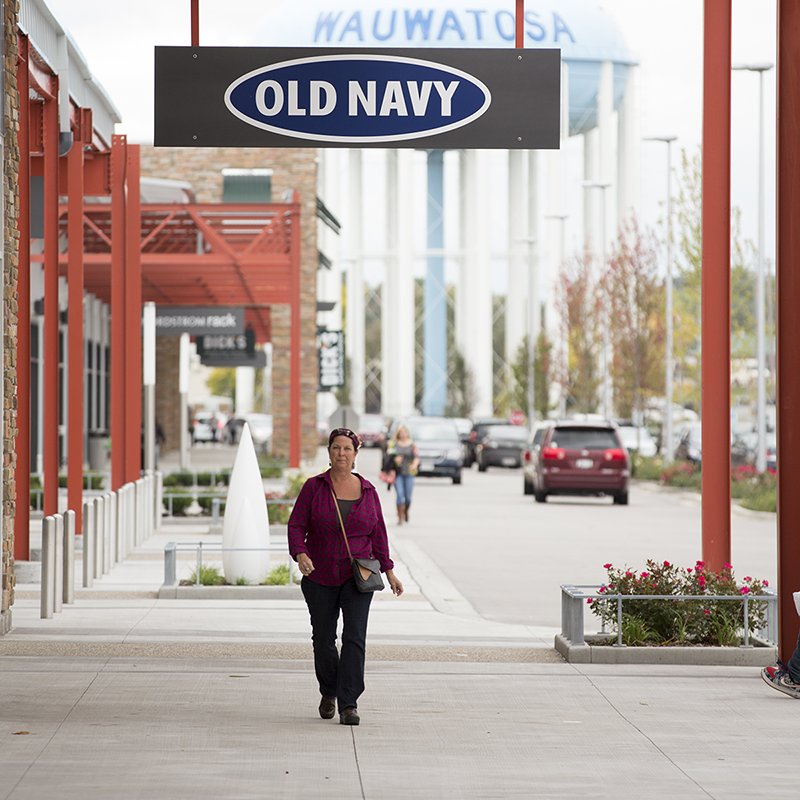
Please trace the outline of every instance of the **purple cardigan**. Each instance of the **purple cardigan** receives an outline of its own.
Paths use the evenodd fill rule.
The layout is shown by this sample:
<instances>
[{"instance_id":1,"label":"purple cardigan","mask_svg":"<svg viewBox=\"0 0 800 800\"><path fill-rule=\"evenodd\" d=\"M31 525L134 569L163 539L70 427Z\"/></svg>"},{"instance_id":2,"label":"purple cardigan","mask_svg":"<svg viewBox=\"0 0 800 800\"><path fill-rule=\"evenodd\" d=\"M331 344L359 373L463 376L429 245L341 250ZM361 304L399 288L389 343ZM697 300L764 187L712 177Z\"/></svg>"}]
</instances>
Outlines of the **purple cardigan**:
<instances>
[{"instance_id":1,"label":"purple cardigan","mask_svg":"<svg viewBox=\"0 0 800 800\"><path fill-rule=\"evenodd\" d=\"M329 470L307 480L296 499L288 524L288 541L289 553L296 562L299 553L306 553L311 559L315 568L308 579L325 586L340 586L352 578L352 571L331 492L333 487ZM355 473L361 483L361 496L353 505L344 524L353 557L378 559L383 573L395 566L390 557L387 534L377 490L369 481Z\"/></svg>"}]
</instances>

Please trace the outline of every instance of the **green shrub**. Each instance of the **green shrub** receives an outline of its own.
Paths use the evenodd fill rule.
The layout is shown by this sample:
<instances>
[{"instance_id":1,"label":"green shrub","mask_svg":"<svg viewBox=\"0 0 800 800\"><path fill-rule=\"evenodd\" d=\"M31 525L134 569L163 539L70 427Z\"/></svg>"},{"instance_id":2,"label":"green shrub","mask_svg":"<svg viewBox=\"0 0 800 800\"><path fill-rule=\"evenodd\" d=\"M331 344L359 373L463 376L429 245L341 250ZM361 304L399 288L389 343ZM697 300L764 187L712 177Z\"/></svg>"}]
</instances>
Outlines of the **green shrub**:
<instances>
[{"instance_id":1,"label":"green shrub","mask_svg":"<svg viewBox=\"0 0 800 800\"><path fill-rule=\"evenodd\" d=\"M39 475L35 474L30 474L30 489L42 489L42 484Z\"/></svg>"},{"instance_id":2,"label":"green shrub","mask_svg":"<svg viewBox=\"0 0 800 800\"><path fill-rule=\"evenodd\" d=\"M191 505L193 498L190 496L176 496L169 492L166 492L164 496L163 502L165 510L169 513L170 507L170 500L167 498L171 496L172 516L184 516L187 508Z\"/></svg>"},{"instance_id":3,"label":"green shrub","mask_svg":"<svg viewBox=\"0 0 800 800\"><path fill-rule=\"evenodd\" d=\"M188 471L179 471L168 474L163 477L163 486L168 487L180 486L183 487L191 487L194 482L194 477L192 473Z\"/></svg>"},{"instance_id":4,"label":"green shrub","mask_svg":"<svg viewBox=\"0 0 800 800\"><path fill-rule=\"evenodd\" d=\"M278 478L282 477L284 469L287 467L288 463L285 459L281 459L263 454L259 454L258 459L262 478Z\"/></svg>"},{"instance_id":5,"label":"green shrub","mask_svg":"<svg viewBox=\"0 0 800 800\"><path fill-rule=\"evenodd\" d=\"M284 496L288 498L296 498L299 494L299 493L308 477L301 473L297 473L288 477L286 490Z\"/></svg>"},{"instance_id":6,"label":"green shrub","mask_svg":"<svg viewBox=\"0 0 800 800\"><path fill-rule=\"evenodd\" d=\"M661 479L664 468L663 460L659 457L644 457L637 454L632 456L632 476L638 479L643 480L657 481Z\"/></svg>"},{"instance_id":7,"label":"green shrub","mask_svg":"<svg viewBox=\"0 0 800 800\"><path fill-rule=\"evenodd\" d=\"M738 602L715 600L715 596L737 596L754 598L765 593L768 582L746 576L741 584L736 582L731 565L726 564L720 572L709 570L702 561L697 561L694 567L681 568L666 561L659 563L650 558L643 571L615 567L611 564L604 565L608 578L598 591L602 595L708 595L708 600L627 600L622 603L622 642L629 645L655 644L666 645L680 644L734 646L740 643L743 629L743 607ZM614 630L617 626L617 599L600 597L588 600L593 613ZM767 603L754 600L749 605L748 627L750 634L764 626Z\"/></svg>"},{"instance_id":8,"label":"green shrub","mask_svg":"<svg viewBox=\"0 0 800 800\"><path fill-rule=\"evenodd\" d=\"M202 472L196 474L196 486L213 486L213 478L212 473L208 472Z\"/></svg>"},{"instance_id":9,"label":"green shrub","mask_svg":"<svg viewBox=\"0 0 800 800\"><path fill-rule=\"evenodd\" d=\"M211 514L212 512L213 501L215 498L208 496L204 497L198 497L197 502L203 510L203 514ZM224 513L225 507L225 496L220 494L219 498L222 502L220 504L220 514Z\"/></svg>"},{"instance_id":10,"label":"green shrub","mask_svg":"<svg viewBox=\"0 0 800 800\"><path fill-rule=\"evenodd\" d=\"M662 484L675 487L684 488L700 489L702 481L700 467L690 462L677 462L666 467L662 472L660 480Z\"/></svg>"},{"instance_id":11,"label":"green shrub","mask_svg":"<svg viewBox=\"0 0 800 800\"><path fill-rule=\"evenodd\" d=\"M279 564L273 568L262 583L262 585L288 585L290 581L290 570L288 564Z\"/></svg>"},{"instance_id":12,"label":"green shrub","mask_svg":"<svg viewBox=\"0 0 800 800\"><path fill-rule=\"evenodd\" d=\"M218 567L211 565L208 566L204 565L200 567L200 584L206 586L225 585L225 580ZM197 582L197 570L195 569L191 574L188 580L189 583L195 585Z\"/></svg>"}]
</instances>

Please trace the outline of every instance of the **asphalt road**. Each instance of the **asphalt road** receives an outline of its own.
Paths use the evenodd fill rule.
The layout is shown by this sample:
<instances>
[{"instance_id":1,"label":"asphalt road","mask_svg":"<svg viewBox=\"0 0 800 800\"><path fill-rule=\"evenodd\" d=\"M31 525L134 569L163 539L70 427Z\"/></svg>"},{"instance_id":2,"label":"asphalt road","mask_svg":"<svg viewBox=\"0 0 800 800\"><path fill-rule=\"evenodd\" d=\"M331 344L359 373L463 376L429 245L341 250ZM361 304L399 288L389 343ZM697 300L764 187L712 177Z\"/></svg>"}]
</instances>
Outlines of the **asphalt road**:
<instances>
[{"instance_id":1,"label":"asphalt road","mask_svg":"<svg viewBox=\"0 0 800 800\"><path fill-rule=\"evenodd\" d=\"M702 557L700 495L641 484L632 485L629 506L614 506L608 498L549 498L546 504L536 504L531 496L523 495L521 469L495 469L479 473L476 468L464 471L462 486L455 486L448 479L417 478L409 525L397 527L393 492L381 491L391 536L411 540L429 556L483 617L497 621L560 627L560 585L564 583L591 584L603 582L605 562L642 569L647 558L690 566ZM750 512L735 508L732 513L732 561L736 575L766 578L774 585L776 574L776 515ZM360 453L357 469L375 482L380 461L377 450Z\"/></svg>"}]
</instances>

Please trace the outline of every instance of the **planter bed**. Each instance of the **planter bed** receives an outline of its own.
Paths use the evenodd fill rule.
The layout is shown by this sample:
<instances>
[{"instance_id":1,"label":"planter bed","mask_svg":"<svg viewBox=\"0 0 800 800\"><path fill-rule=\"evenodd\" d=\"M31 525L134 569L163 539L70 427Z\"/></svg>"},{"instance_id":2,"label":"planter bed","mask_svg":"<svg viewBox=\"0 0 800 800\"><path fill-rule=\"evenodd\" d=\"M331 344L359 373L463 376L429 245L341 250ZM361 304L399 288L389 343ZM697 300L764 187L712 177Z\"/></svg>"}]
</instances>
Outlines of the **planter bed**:
<instances>
[{"instance_id":1,"label":"planter bed","mask_svg":"<svg viewBox=\"0 0 800 800\"><path fill-rule=\"evenodd\" d=\"M674 646L631 646L617 647L612 644L617 638L613 634L586 636L586 644L576 645L560 634L555 636L555 648L567 662L575 663L614 664L650 664L762 667L776 662L778 648L751 637L754 647Z\"/></svg>"},{"instance_id":2,"label":"planter bed","mask_svg":"<svg viewBox=\"0 0 800 800\"><path fill-rule=\"evenodd\" d=\"M181 585L162 585L158 591L158 599L246 600L277 599L298 599L302 597L299 585L252 585L248 586L226 585L211 586Z\"/></svg>"}]
</instances>

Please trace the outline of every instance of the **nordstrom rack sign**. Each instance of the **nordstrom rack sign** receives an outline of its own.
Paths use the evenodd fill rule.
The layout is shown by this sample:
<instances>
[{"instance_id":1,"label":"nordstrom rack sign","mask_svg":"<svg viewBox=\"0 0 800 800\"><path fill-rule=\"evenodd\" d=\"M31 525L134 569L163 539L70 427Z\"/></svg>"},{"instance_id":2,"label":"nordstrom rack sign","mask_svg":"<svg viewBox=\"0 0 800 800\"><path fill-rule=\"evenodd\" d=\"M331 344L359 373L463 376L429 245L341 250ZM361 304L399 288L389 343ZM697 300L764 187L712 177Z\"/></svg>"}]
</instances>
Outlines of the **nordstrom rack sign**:
<instances>
[{"instance_id":1,"label":"nordstrom rack sign","mask_svg":"<svg viewBox=\"0 0 800 800\"><path fill-rule=\"evenodd\" d=\"M155 146L347 146L533 149L559 147L560 57L559 50L470 49L360 49L352 52L333 49L157 47L156 52Z\"/></svg>"}]
</instances>

